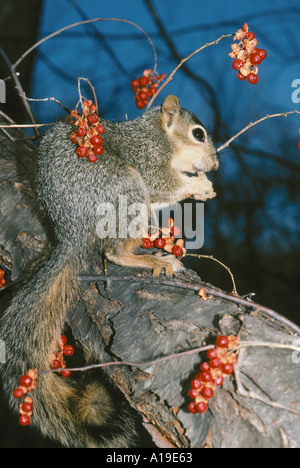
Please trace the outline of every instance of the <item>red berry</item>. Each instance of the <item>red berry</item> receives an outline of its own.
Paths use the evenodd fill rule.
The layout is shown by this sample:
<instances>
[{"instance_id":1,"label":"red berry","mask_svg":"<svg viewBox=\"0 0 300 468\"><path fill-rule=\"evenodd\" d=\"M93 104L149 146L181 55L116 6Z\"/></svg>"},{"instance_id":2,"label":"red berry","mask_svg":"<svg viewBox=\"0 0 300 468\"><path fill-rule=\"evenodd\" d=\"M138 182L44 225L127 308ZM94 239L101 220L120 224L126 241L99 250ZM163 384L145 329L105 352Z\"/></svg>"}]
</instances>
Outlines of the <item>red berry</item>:
<instances>
[{"instance_id":1,"label":"red berry","mask_svg":"<svg viewBox=\"0 0 300 468\"><path fill-rule=\"evenodd\" d=\"M74 348L70 345L66 345L65 347L64 345L63 352L65 356L72 356L74 353Z\"/></svg>"},{"instance_id":2,"label":"red berry","mask_svg":"<svg viewBox=\"0 0 300 468\"><path fill-rule=\"evenodd\" d=\"M145 101L137 100L136 103L137 108L141 110L142 109L146 106L146 105Z\"/></svg>"},{"instance_id":3,"label":"red berry","mask_svg":"<svg viewBox=\"0 0 300 468\"><path fill-rule=\"evenodd\" d=\"M25 375L21 377L20 382L21 386L28 388L31 387L32 383L32 378L27 375Z\"/></svg>"},{"instance_id":4,"label":"red berry","mask_svg":"<svg viewBox=\"0 0 300 468\"><path fill-rule=\"evenodd\" d=\"M98 114L92 113L94 114L89 115L88 120L91 124L96 124L99 120L99 119L97 115Z\"/></svg>"},{"instance_id":5,"label":"red berry","mask_svg":"<svg viewBox=\"0 0 300 468\"><path fill-rule=\"evenodd\" d=\"M66 370L61 372L62 377L66 378L70 377L71 373L71 371L68 371Z\"/></svg>"},{"instance_id":6,"label":"red berry","mask_svg":"<svg viewBox=\"0 0 300 468\"><path fill-rule=\"evenodd\" d=\"M213 398L214 394L214 390L210 387L205 387L202 391L202 396L206 399L208 400L209 399Z\"/></svg>"},{"instance_id":7,"label":"red berry","mask_svg":"<svg viewBox=\"0 0 300 468\"><path fill-rule=\"evenodd\" d=\"M210 372L203 372L201 378L202 381L204 382L208 382L212 381L212 376Z\"/></svg>"},{"instance_id":8,"label":"red berry","mask_svg":"<svg viewBox=\"0 0 300 468\"><path fill-rule=\"evenodd\" d=\"M90 140L93 146L99 146L103 144L103 139L98 135L96 135L92 137L91 140Z\"/></svg>"},{"instance_id":9,"label":"red berry","mask_svg":"<svg viewBox=\"0 0 300 468\"><path fill-rule=\"evenodd\" d=\"M77 136L79 137L83 137L86 133L86 127L79 127L77 131Z\"/></svg>"},{"instance_id":10,"label":"red berry","mask_svg":"<svg viewBox=\"0 0 300 468\"><path fill-rule=\"evenodd\" d=\"M32 403L26 402L24 404L23 402L22 409L25 413L31 413L33 411L33 407Z\"/></svg>"},{"instance_id":11,"label":"red berry","mask_svg":"<svg viewBox=\"0 0 300 468\"><path fill-rule=\"evenodd\" d=\"M227 364L223 364L222 367L222 371L225 375L229 375L233 374L234 370L234 368L232 364L228 363Z\"/></svg>"},{"instance_id":12,"label":"red berry","mask_svg":"<svg viewBox=\"0 0 300 468\"><path fill-rule=\"evenodd\" d=\"M198 394L199 393L198 390L194 389L191 389L189 392L189 397L192 399L196 398L196 397Z\"/></svg>"},{"instance_id":13,"label":"red berry","mask_svg":"<svg viewBox=\"0 0 300 468\"><path fill-rule=\"evenodd\" d=\"M251 41L255 39L255 34L252 32L247 32L246 35L246 39Z\"/></svg>"},{"instance_id":14,"label":"red berry","mask_svg":"<svg viewBox=\"0 0 300 468\"><path fill-rule=\"evenodd\" d=\"M88 155L89 151L89 149L87 147L83 146L79 146L76 151L78 156L81 157L86 157Z\"/></svg>"},{"instance_id":15,"label":"red berry","mask_svg":"<svg viewBox=\"0 0 300 468\"><path fill-rule=\"evenodd\" d=\"M247 77L247 80L250 81L248 82L252 84L256 84L258 83L258 79L257 75L253 73L249 73Z\"/></svg>"},{"instance_id":16,"label":"red berry","mask_svg":"<svg viewBox=\"0 0 300 468\"><path fill-rule=\"evenodd\" d=\"M258 49L256 53L259 54L262 60L265 60L267 56L267 54L266 50L262 49Z\"/></svg>"},{"instance_id":17,"label":"red berry","mask_svg":"<svg viewBox=\"0 0 300 468\"><path fill-rule=\"evenodd\" d=\"M220 367L222 363L220 358L215 358L210 361L210 366L212 369L216 369Z\"/></svg>"},{"instance_id":18,"label":"red berry","mask_svg":"<svg viewBox=\"0 0 300 468\"><path fill-rule=\"evenodd\" d=\"M22 398L24 395L25 394L23 389L19 387L13 391L13 396L18 399Z\"/></svg>"},{"instance_id":19,"label":"red berry","mask_svg":"<svg viewBox=\"0 0 300 468\"><path fill-rule=\"evenodd\" d=\"M227 336L220 335L222 336L218 336L216 342L217 347L226 348L228 347L229 341Z\"/></svg>"},{"instance_id":20,"label":"red berry","mask_svg":"<svg viewBox=\"0 0 300 468\"><path fill-rule=\"evenodd\" d=\"M208 404L204 402L203 403L202 401L197 404L196 403L196 408L197 412L201 413L205 413L208 409Z\"/></svg>"},{"instance_id":21,"label":"red berry","mask_svg":"<svg viewBox=\"0 0 300 468\"><path fill-rule=\"evenodd\" d=\"M200 367L200 368L203 372L211 370L210 369L210 367L209 363L205 362L201 364Z\"/></svg>"},{"instance_id":22,"label":"red berry","mask_svg":"<svg viewBox=\"0 0 300 468\"><path fill-rule=\"evenodd\" d=\"M93 150L95 154L96 155L100 155L102 154L104 150L103 146L98 145L100 146L95 146L93 149Z\"/></svg>"},{"instance_id":23,"label":"red berry","mask_svg":"<svg viewBox=\"0 0 300 468\"><path fill-rule=\"evenodd\" d=\"M172 249L172 254L175 256L182 256L183 252L182 248L178 245L175 245Z\"/></svg>"},{"instance_id":24,"label":"red berry","mask_svg":"<svg viewBox=\"0 0 300 468\"><path fill-rule=\"evenodd\" d=\"M146 249L148 248L152 248L154 245L155 244L151 241L152 240L148 238L144 238L142 242L142 247Z\"/></svg>"},{"instance_id":25,"label":"red berry","mask_svg":"<svg viewBox=\"0 0 300 468\"><path fill-rule=\"evenodd\" d=\"M193 390L198 390L202 385L201 381L200 380L195 378L193 381L192 379L191 386Z\"/></svg>"},{"instance_id":26,"label":"red berry","mask_svg":"<svg viewBox=\"0 0 300 468\"><path fill-rule=\"evenodd\" d=\"M139 81L142 86L147 86L149 83L149 78L145 76L142 76Z\"/></svg>"},{"instance_id":27,"label":"red berry","mask_svg":"<svg viewBox=\"0 0 300 468\"><path fill-rule=\"evenodd\" d=\"M214 384L217 386L221 386L222 385L224 381L224 377L222 375L218 375L214 380Z\"/></svg>"},{"instance_id":28,"label":"red berry","mask_svg":"<svg viewBox=\"0 0 300 468\"><path fill-rule=\"evenodd\" d=\"M67 341L67 337L65 335L61 335L60 339L62 346L66 345Z\"/></svg>"},{"instance_id":29,"label":"red berry","mask_svg":"<svg viewBox=\"0 0 300 468\"><path fill-rule=\"evenodd\" d=\"M95 127L95 131L96 130L98 134L103 134L105 132L105 128L104 126L100 124L101 125L98 125Z\"/></svg>"},{"instance_id":30,"label":"red berry","mask_svg":"<svg viewBox=\"0 0 300 468\"><path fill-rule=\"evenodd\" d=\"M215 348L208 350L207 355L207 356L210 360L218 357L218 350Z\"/></svg>"},{"instance_id":31,"label":"red berry","mask_svg":"<svg viewBox=\"0 0 300 468\"><path fill-rule=\"evenodd\" d=\"M56 370L61 368L62 366L61 361L57 360L54 360L51 367Z\"/></svg>"},{"instance_id":32,"label":"red berry","mask_svg":"<svg viewBox=\"0 0 300 468\"><path fill-rule=\"evenodd\" d=\"M300 141L298 144L298 148L300 151Z\"/></svg>"},{"instance_id":33,"label":"red berry","mask_svg":"<svg viewBox=\"0 0 300 468\"><path fill-rule=\"evenodd\" d=\"M94 153L90 153L88 157L89 162L92 162L93 163L97 161L97 157Z\"/></svg>"},{"instance_id":34,"label":"red berry","mask_svg":"<svg viewBox=\"0 0 300 468\"><path fill-rule=\"evenodd\" d=\"M155 241L155 246L158 248L163 249L166 245L166 239L162 238L157 238Z\"/></svg>"},{"instance_id":35,"label":"red berry","mask_svg":"<svg viewBox=\"0 0 300 468\"><path fill-rule=\"evenodd\" d=\"M192 402L188 405L188 409L191 413L196 414L197 412L196 406L194 402Z\"/></svg>"},{"instance_id":36,"label":"red berry","mask_svg":"<svg viewBox=\"0 0 300 468\"><path fill-rule=\"evenodd\" d=\"M19 419L19 423L23 426L24 426L24 427L29 425L31 421L31 420L30 416L26 415L21 415Z\"/></svg>"},{"instance_id":37,"label":"red berry","mask_svg":"<svg viewBox=\"0 0 300 468\"><path fill-rule=\"evenodd\" d=\"M156 94L157 90L157 88L153 86L154 87L150 87L149 91L149 95L152 96L155 94Z\"/></svg>"},{"instance_id":38,"label":"red berry","mask_svg":"<svg viewBox=\"0 0 300 468\"><path fill-rule=\"evenodd\" d=\"M140 85L140 81L136 79L135 79L131 81L131 86L134 88L138 88Z\"/></svg>"},{"instance_id":39,"label":"red berry","mask_svg":"<svg viewBox=\"0 0 300 468\"><path fill-rule=\"evenodd\" d=\"M240 59L235 59L232 64L232 68L235 70L239 70L244 64L244 62Z\"/></svg>"},{"instance_id":40,"label":"red berry","mask_svg":"<svg viewBox=\"0 0 300 468\"><path fill-rule=\"evenodd\" d=\"M139 92L138 99L141 101L146 101L148 97L148 93L147 93L143 91L140 93Z\"/></svg>"},{"instance_id":41,"label":"red berry","mask_svg":"<svg viewBox=\"0 0 300 468\"><path fill-rule=\"evenodd\" d=\"M240 80L242 81L246 79L246 75L245 77L242 73L238 72L237 76L239 80Z\"/></svg>"},{"instance_id":42,"label":"red berry","mask_svg":"<svg viewBox=\"0 0 300 468\"><path fill-rule=\"evenodd\" d=\"M250 55L250 60L251 64L256 66L260 64L262 61L262 60L261 56L257 53L254 53Z\"/></svg>"}]
</instances>

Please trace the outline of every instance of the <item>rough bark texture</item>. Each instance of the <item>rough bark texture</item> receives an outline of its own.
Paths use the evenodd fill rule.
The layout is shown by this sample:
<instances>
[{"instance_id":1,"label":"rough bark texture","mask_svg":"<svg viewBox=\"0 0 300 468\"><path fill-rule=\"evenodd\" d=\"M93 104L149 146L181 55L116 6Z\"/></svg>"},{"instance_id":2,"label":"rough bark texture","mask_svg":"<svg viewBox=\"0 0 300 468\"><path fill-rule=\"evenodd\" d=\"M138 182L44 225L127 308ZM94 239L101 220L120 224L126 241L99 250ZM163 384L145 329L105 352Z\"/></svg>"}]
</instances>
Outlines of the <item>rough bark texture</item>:
<instances>
[{"instance_id":1,"label":"rough bark texture","mask_svg":"<svg viewBox=\"0 0 300 468\"><path fill-rule=\"evenodd\" d=\"M299 423L300 419L300 365L292 362L292 350L263 347L250 347L243 350L240 356L240 376L245 387L263 399L276 402L293 409L298 415L286 409L272 407L263 402L239 394L236 381L233 377L228 378L209 403L210 411L202 415L193 415L187 412L189 384L206 355L192 354L153 365L133 367L123 365L107 367L106 372L123 393L130 403L143 417L145 426L159 447L300 447ZM203 301L192 291L167 286L129 282L89 282L81 281L82 301L75 310L70 312L69 323L74 337L81 346L97 354L100 362L115 361L147 362L154 359L212 343L217 334L236 334L243 340L290 344L295 340L294 333L279 322L267 318L258 311L253 312L225 300L216 298ZM36 156L36 149L23 140L15 143L1 133L0 138L0 267L5 268L8 281L16 281L23 277L29 266L44 255L51 246L51 230L38 204L32 186ZM147 272L127 270L108 263L108 275L133 275L150 278ZM102 274L102 259L95 254L87 264L85 274ZM191 283L202 283L196 274L189 270L178 278ZM0 294L0 313L6 304L6 293L4 289ZM9 131L14 137L23 138L22 132Z\"/></svg>"}]
</instances>

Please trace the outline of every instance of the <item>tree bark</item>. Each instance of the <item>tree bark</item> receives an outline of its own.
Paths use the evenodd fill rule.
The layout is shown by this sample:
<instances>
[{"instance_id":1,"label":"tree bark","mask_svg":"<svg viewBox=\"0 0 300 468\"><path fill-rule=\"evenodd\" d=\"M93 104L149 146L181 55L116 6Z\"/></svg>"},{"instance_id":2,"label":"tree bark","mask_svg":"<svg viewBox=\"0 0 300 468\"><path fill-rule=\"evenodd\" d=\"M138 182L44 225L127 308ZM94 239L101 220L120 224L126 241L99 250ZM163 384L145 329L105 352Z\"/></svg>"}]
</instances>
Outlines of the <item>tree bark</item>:
<instances>
[{"instance_id":1,"label":"tree bark","mask_svg":"<svg viewBox=\"0 0 300 468\"><path fill-rule=\"evenodd\" d=\"M202 415L188 413L190 383L203 360L207 360L204 353L196 353L173 357L158 364L138 365L113 365L105 367L105 371L131 405L143 417L144 425L158 447L182 448L199 447L270 447L300 447L299 423L300 419L300 367L296 350L262 346L250 346L240 349L236 378L228 377L209 402L209 411ZM295 330L277 320L266 316L258 308L254 310L217 297L202 300L194 291L163 284L143 284L142 279L151 279L151 275L144 271L127 269L108 263L108 276L120 276L120 281L86 281L81 278L82 302L69 314L68 321L75 340L87 351L97 355L99 362L124 361L146 363L155 359L214 343L217 334L236 335L243 341L276 343L300 347L300 338L296 343ZM5 269L8 286L1 291L0 313L5 308L9 282L18 282L42 256L46 255L52 244L51 227L39 205L33 187L37 150L24 137L21 131L9 130L10 136L22 139L14 142L0 131L0 214L0 267ZM86 268L82 275L103 275L104 270L101 257L95 254L86 263ZM190 269L178 276L176 280L205 287L203 281ZM125 281L125 275L135 276L137 280Z\"/></svg>"}]
</instances>

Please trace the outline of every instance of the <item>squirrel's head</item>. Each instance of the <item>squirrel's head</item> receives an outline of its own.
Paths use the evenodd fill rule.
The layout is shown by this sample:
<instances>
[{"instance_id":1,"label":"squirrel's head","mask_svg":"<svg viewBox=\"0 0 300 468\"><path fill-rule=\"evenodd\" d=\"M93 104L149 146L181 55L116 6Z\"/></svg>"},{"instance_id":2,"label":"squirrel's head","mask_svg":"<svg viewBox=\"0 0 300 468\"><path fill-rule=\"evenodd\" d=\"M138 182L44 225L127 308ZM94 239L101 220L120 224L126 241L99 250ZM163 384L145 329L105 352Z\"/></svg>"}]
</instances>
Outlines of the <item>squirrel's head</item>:
<instances>
[{"instance_id":1,"label":"squirrel's head","mask_svg":"<svg viewBox=\"0 0 300 468\"><path fill-rule=\"evenodd\" d=\"M162 127L173 149L172 167L181 172L191 174L196 174L199 172L206 172L219 169L219 159L214 145L211 138L208 134L205 128L196 116L187 110L181 108L178 98L170 94L165 100L162 107L161 120Z\"/></svg>"}]
</instances>

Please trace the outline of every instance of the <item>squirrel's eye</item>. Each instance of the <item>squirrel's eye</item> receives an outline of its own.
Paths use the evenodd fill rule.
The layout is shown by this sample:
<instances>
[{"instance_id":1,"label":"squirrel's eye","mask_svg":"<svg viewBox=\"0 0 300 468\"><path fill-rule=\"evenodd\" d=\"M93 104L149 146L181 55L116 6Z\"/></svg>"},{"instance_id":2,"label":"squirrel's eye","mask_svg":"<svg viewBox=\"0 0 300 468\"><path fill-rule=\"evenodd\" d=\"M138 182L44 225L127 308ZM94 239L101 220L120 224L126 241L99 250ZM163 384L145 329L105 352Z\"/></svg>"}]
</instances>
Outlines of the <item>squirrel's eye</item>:
<instances>
[{"instance_id":1,"label":"squirrel's eye","mask_svg":"<svg viewBox=\"0 0 300 468\"><path fill-rule=\"evenodd\" d=\"M193 129L192 133L195 139L199 141L200 142L204 142L205 140L205 133L203 129L199 127Z\"/></svg>"}]
</instances>

